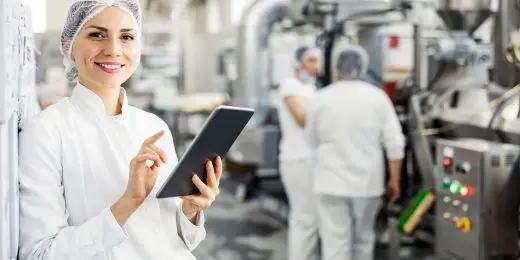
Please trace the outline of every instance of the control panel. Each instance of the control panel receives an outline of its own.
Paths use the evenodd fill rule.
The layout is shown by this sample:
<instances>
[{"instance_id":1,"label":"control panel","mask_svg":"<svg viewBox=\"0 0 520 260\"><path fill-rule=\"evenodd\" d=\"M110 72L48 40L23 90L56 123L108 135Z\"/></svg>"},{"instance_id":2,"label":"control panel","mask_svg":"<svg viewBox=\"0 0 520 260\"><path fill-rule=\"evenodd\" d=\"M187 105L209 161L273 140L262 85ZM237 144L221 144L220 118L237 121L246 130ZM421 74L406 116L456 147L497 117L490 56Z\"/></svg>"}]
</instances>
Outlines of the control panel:
<instances>
[{"instance_id":1,"label":"control panel","mask_svg":"<svg viewBox=\"0 0 520 260\"><path fill-rule=\"evenodd\" d=\"M438 176L442 176L442 182L438 191L440 200L438 203L438 209L441 213L442 223L447 229L451 228L451 232L457 232L470 233L479 214L474 214L476 209L478 211L479 203L478 199L475 195L475 190L477 190L478 178L472 171L473 164L478 167L478 157L474 158L467 158L469 156L459 155L460 151L452 147L442 147L441 160L441 170Z\"/></svg>"},{"instance_id":2,"label":"control panel","mask_svg":"<svg viewBox=\"0 0 520 260\"><path fill-rule=\"evenodd\" d=\"M508 203L498 203L508 191L511 178L512 160L507 158L516 158L520 150L517 145L500 144L477 139L462 139L458 140L437 140L437 156L435 172L438 182L436 189L438 197L436 204L436 249L439 259L456 260L487 260L493 254L503 255L516 250L517 239L516 234L508 240L505 235L509 233L516 232L517 228L511 225L518 225L518 209L515 224L508 220L514 216L507 216L502 212L509 211L514 212L514 210L503 210L508 207L514 207L514 202Z\"/></svg>"}]
</instances>

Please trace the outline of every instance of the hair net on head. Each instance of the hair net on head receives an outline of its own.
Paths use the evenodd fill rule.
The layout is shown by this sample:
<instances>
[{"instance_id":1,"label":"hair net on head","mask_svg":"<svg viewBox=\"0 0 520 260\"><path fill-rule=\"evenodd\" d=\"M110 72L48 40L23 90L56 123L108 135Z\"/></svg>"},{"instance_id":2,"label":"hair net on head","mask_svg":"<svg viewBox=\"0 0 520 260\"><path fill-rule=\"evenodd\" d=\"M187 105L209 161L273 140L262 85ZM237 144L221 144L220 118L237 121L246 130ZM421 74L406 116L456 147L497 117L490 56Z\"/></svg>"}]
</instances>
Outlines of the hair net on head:
<instances>
[{"instance_id":1,"label":"hair net on head","mask_svg":"<svg viewBox=\"0 0 520 260\"><path fill-rule=\"evenodd\" d=\"M303 62L311 55L314 54L320 57L321 57L321 50L315 47L311 47L303 46L297 49L295 53L295 62L297 67Z\"/></svg>"},{"instance_id":2,"label":"hair net on head","mask_svg":"<svg viewBox=\"0 0 520 260\"><path fill-rule=\"evenodd\" d=\"M100 13L105 7L116 6L129 13L134 19L137 25L139 35L141 31L141 8L138 0L73 0L73 2L69 8L65 24L61 36L61 42L60 51L64 57L63 62L65 66L67 77L71 82L77 79L77 70L71 56L72 48L76 37L81 30L85 23Z\"/></svg>"},{"instance_id":3,"label":"hair net on head","mask_svg":"<svg viewBox=\"0 0 520 260\"><path fill-rule=\"evenodd\" d=\"M339 74L344 77L357 78L363 78L367 76L369 62L369 58L368 54L365 49L360 46L356 45L351 45L341 52L337 60L336 69Z\"/></svg>"}]
</instances>

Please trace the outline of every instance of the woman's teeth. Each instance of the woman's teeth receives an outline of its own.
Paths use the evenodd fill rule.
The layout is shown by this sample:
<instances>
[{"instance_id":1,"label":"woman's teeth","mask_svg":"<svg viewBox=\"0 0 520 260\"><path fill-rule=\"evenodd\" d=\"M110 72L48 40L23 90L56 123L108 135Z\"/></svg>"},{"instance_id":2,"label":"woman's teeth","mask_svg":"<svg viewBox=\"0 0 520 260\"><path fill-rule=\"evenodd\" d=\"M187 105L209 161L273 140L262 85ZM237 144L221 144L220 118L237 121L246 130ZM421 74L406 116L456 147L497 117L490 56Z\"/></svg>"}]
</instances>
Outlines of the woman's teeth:
<instances>
[{"instance_id":1,"label":"woman's teeth","mask_svg":"<svg viewBox=\"0 0 520 260\"><path fill-rule=\"evenodd\" d=\"M106 64L98 64L101 66L108 69L118 69L122 67L122 65L118 65Z\"/></svg>"}]
</instances>

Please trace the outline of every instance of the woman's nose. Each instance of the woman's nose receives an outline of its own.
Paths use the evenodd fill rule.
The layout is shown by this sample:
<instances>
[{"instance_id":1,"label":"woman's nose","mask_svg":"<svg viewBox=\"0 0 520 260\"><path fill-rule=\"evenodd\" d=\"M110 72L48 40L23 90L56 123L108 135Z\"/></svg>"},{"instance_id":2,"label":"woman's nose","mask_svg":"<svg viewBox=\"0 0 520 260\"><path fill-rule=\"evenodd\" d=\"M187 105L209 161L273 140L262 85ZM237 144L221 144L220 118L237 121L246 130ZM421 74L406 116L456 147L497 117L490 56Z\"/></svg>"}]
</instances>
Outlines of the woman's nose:
<instances>
[{"instance_id":1,"label":"woman's nose","mask_svg":"<svg viewBox=\"0 0 520 260\"><path fill-rule=\"evenodd\" d=\"M121 51L120 48L121 47L119 42L117 41L119 40L109 40L108 42L107 40L104 50L104 54L108 56L116 57L119 56Z\"/></svg>"}]
</instances>

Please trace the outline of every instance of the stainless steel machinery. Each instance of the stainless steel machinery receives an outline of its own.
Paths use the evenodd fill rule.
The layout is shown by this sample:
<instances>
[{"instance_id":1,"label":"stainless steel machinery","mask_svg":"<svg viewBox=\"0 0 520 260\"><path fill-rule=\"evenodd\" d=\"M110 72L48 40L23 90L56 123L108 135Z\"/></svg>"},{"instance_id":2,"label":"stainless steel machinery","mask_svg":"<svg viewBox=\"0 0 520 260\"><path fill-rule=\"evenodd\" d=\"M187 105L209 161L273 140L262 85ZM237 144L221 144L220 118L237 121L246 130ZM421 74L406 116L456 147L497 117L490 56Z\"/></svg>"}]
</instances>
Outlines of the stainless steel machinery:
<instances>
[{"instance_id":1,"label":"stainless steel machinery","mask_svg":"<svg viewBox=\"0 0 520 260\"><path fill-rule=\"evenodd\" d=\"M416 164L425 186L434 188L433 167L433 159L434 139L439 136L450 137L471 137L487 139L493 139L493 120L495 108L490 104L491 100L504 93L504 89L489 81L489 70L493 64L493 46L489 43L481 42L472 35L476 29L498 9L495 1L452 1L444 0L438 2L437 12L446 25L449 35L438 40L429 50L442 72L438 75L437 80L432 81L426 86L422 86L416 81L415 86L419 89L417 94L411 96L409 106L409 125L412 148ZM416 65L415 70L420 73L426 71ZM423 77L428 75L419 75L416 80Z\"/></svg>"},{"instance_id":2,"label":"stainless steel machinery","mask_svg":"<svg viewBox=\"0 0 520 260\"><path fill-rule=\"evenodd\" d=\"M441 180L437 182L436 223L436 252L439 260L464 260L515 259L518 248L518 210L519 202L518 187L520 187L520 167L514 165L520 151L520 146L493 142L477 139L460 139L456 140L437 140L437 160L436 174Z\"/></svg>"},{"instance_id":3,"label":"stainless steel machinery","mask_svg":"<svg viewBox=\"0 0 520 260\"><path fill-rule=\"evenodd\" d=\"M329 85L333 79L333 69L334 59L333 54L337 48L341 49L341 43L338 47L338 41L344 33L344 26L346 22L356 20L354 28L359 25L372 32L364 32L365 35L361 37L366 39L369 33L374 35L378 33L370 29L376 29L382 25L398 21L403 21L402 16L393 16L393 11L400 11L396 7L395 1L387 0L371 0L367 1L355 0L326 1L304 0L291 0L291 12L292 16L295 20L314 24L320 28L322 32L317 42L324 54L324 64L322 74L320 81L323 86ZM352 34L356 35L357 27ZM362 42L369 47L370 43Z\"/></svg>"},{"instance_id":4,"label":"stainless steel machinery","mask_svg":"<svg viewBox=\"0 0 520 260\"><path fill-rule=\"evenodd\" d=\"M255 109L255 114L246 128L232 147L227 157L232 161L240 165L254 166L260 175L276 176L278 165L277 155L280 132L276 122L271 122L272 116L277 113L270 97L271 82L268 77L269 55L269 38L273 26L287 18L289 13L287 0L257 0L245 11L242 17L239 30L238 49L237 57L238 61L238 69L237 80L233 84L231 96L233 105L250 107Z\"/></svg>"},{"instance_id":5,"label":"stainless steel machinery","mask_svg":"<svg viewBox=\"0 0 520 260\"><path fill-rule=\"evenodd\" d=\"M430 49L430 57L442 72L432 81L424 86L416 82L417 93L410 97L408 125L414 160L423 185L436 192L438 200L434 210L435 218L434 230L437 256L441 259L514 259L518 248L518 196L513 192L520 179L517 175L518 165L512 166L519 153L519 147L506 143L518 143L520 130L518 116L518 87L508 90L490 81L495 58L503 58L504 51L503 46L495 46L476 37L475 31L498 10L498 1L439 1L435 9L444 22L449 36L438 39ZM504 6L507 1L499 1ZM419 73L422 68L415 67ZM428 75L419 75L418 79Z\"/></svg>"}]
</instances>

